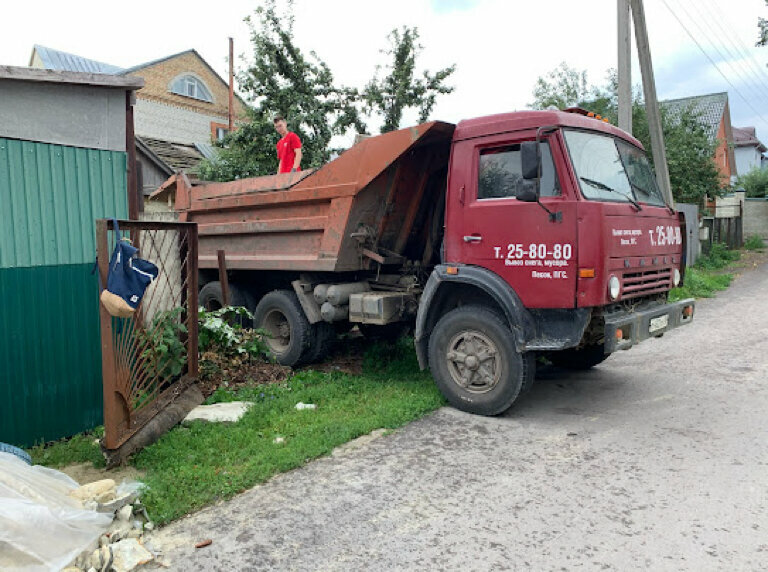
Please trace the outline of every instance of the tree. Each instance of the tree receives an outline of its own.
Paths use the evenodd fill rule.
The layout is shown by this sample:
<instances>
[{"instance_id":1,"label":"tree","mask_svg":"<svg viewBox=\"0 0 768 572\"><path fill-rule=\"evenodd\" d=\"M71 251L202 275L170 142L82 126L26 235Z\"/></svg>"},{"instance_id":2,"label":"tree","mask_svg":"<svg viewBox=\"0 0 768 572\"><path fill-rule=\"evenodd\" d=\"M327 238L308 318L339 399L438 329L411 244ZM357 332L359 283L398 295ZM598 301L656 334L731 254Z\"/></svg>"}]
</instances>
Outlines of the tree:
<instances>
[{"instance_id":1,"label":"tree","mask_svg":"<svg viewBox=\"0 0 768 572\"><path fill-rule=\"evenodd\" d=\"M535 109L545 109L552 107L563 109L570 107L579 106L590 97L592 90L588 85L586 71L579 71L572 68L565 62L561 62L555 69L538 78L533 91L534 101L530 106Z\"/></svg>"},{"instance_id":2,"label":"tree","mask_svg":"<svg viewBox=\"0 0 768 572\"><path fill-rule=\"evenodd\" d=\"M302 141L303 154L302 167L316 167L328 161L331 151L329 144L333 136L345 133L350 127L364 133L365 129L355 104L360 99L356 89L336 85L331 70L314 51L306 55L294 44L292 0L287 0L285 12L279 13L275 0L266 0L264 5L255 10L256 19L246 18L251 31L252 59L247 68L237 76L241 90L253 105L247 123L225 138L218 159L204 162L200 169L201 176L207 179L222 180L275 173L277 168L275 145L279 137L274 131L272 121L277 114L286 117L291 130L297 133Z\"/></svg>"},{"instance_id":3,"label":"tree","mask_svg":"<svg viewBox=\"0 0 768 572\"><path fill-rule=\"evenodd\" d=\"M383 118L382 133L398 129L404 112L407 108L419 108L419 122L427 121L439 94L447 94L453 91L453 87L445 85L445 81L455 72L455 65L448 66L432 74L427 70L423 71L420 78L416 77L416 61L424 47L418 43L419 35L417 27L403 26L400 30L394 29L388 34L389 48L380 52L391 58L390 63L384 68L386 72L383 77L379 78L382 67L377 65L375 75L365 87L364 96L367 111L375 113Z\"/></svg>"},{"instance_id":4,"label":"tree","mask_svg":"<svg viewBox=\"0 0 768 572\"><path fill-rule=\"evenodd\" d=\"M693 109L685 109L674 115L666 111L662 105L661 113L667 160L673 194L675 201L700 203L704 196L718 194L723 184L714 159L717 142L710 139L706 129ZM553 104L560 109L572 106L578 106L601 115L616 123L618 115L618 84L615 70L608 70L606 83L602 86L588 85L585 71L579 72L562 62L557 68L537 80L534 90L535 101L533 107L541 109ZM633 101L633 135L642 143L646 150L650 150L650 137L644 104L639 88L634 90ZM649 152L649 161L653 162Z\"/></svg>"},{"instance_id":5,"label":"tree","mask_svg":"<svg viewBox=\"0 0 768 572\"><path fill-rule=\"evenodd\" d=\"M768 19L760 17L758 20L758 25L759 33L758 40L755 46L764 46L768 45ZM768 0L766 0L766 6L768 6Z\"/></svg>"},{"instance_id":6,"label":"tree","mask_svg":"<svg viewBox=\"0 0 768 572\"><path fill-rule=\"evenodd\" d=\"M745 174L740 176L737 181L737 187L743 188L746 192L747 197L761 198L768 197L768 169L763 169L756 167Z\"/></svg>"}]
</instances>

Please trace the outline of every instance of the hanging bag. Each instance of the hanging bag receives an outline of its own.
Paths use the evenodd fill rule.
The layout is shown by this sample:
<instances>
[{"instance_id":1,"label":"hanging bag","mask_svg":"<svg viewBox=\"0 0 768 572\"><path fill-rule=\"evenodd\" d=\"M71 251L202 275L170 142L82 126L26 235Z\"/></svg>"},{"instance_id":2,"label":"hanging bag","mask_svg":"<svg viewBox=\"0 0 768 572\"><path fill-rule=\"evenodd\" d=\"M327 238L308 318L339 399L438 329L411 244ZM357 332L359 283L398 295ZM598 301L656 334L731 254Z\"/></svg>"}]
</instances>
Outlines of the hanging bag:
<instances>
[{"instance_id":1,"label":"hanging bag","mask_svg":"<svg viewBox=\"0 0 768 572\"><path fill-rule=\"evenodd\" d=\"M126 318L133 315L143 296L147 287L158 275L157 265L137 257L138 249L132 245L127 238L121 238L117 220L113 219L114 230L117 238L117 242L110 259L107 281L107 288L102 291L100 298L103 305L110 314L117 317Z\"/></svg>"}]
</instances>

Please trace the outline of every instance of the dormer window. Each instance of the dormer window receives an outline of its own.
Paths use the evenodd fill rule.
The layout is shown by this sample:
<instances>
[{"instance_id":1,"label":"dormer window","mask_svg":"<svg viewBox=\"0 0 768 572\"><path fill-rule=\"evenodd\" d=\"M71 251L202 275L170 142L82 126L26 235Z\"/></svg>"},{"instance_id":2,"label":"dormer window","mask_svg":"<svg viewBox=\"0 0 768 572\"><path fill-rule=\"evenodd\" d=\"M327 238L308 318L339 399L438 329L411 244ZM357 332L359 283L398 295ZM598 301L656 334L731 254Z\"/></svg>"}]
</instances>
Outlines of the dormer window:
<instances>
[{"instance_id":1,"label":"dormer window","mask_svg":"<svg viewBox=\"0 0 768 572\"><path fill-rule=\"evenodd\" d=\"M185 74L176 77L171 84L170 91L173 93L212 103L213 99L209 90L201 80L195 76L190 74Z\"/></svg>"}]
</instances>

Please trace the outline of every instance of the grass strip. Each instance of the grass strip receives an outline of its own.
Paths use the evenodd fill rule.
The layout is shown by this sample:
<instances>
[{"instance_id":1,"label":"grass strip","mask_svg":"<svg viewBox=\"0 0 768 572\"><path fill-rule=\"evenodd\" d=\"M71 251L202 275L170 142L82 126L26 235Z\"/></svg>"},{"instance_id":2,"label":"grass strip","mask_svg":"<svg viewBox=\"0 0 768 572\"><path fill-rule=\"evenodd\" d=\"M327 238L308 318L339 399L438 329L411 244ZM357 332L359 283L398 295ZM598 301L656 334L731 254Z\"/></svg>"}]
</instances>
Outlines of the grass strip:
<instances>
[{"instance_id":1,"label":"grass strip","mask_svg":"<svg viewBox=\"0 0 768 572\"><path fill-rule=\"evenodd\" d=\"M429 374L419 371L411 340L402 340L393 346L375 345L367 351L362 375L356 376L340 373L322 373L310 370L299 372L282 384L246 386L236 391L220 389L209 398L208 403L238 400L252 401L254 405L239 422L230 424L195 422L188 426L178 426L130 460L130 464L145 472L144 481L149 488L141 497L154 522L163 524L219 500L227 499L279 473L299 467L316 458L328 454L336 447L379 428L397 428L423 416L444 404ZM100 455L93 435L81 435L43 448L38 446L31 450L35 462L55 466L76 462L93 461ZM316 410L295 410L297 402L316 404ZM282 443L275 443L276 437L282 437Z\"/></svg>"}]
</instances>

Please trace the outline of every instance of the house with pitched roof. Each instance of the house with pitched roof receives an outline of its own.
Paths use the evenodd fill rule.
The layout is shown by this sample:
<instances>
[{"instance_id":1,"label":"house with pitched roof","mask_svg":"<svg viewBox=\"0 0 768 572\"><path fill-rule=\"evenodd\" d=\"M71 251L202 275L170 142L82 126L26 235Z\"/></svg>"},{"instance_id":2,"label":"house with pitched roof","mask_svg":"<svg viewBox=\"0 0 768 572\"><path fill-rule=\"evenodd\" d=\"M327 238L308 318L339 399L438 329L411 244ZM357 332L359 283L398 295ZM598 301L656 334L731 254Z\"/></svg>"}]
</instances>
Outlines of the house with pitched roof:
<instances>
[{"instance_id":1,"label":"house with pitched roof","mask_svg":"<svg viewBox=\"0 0 768 572\"><path fill-rule=\"evenodd\" d=\"M737 169L739 176L744 175L754 169L768 168L768 158L764 154L768 149L757 137L755 127L750 126L742 128L733 127L734 143L734 151Z\"/></svg>"},{"instance_id":2,"label":"house with pitched roof","mask_svg":"<svg viewBox=\"0 0 768 572\"><path fill-rule=\"evenodd\" d=\"M182 171L192 174L203 157L212 157L215 153L212 141L223 138L228 128L228 84L200 55L196 50L192 49L128 68L123 68L35 44L30 58L29 67L140 77L144 79L145 86L136 93L134 112L139 184L146 196L159 187L170 175ZM237 121L246 118L246 104L235 95L233 112Z\"/></svg>"},{"instance_id":3,"label":"house with pitched roof","mask_svg":"<svg viewBox=\"0 0 768 572\"><path fill-rule=\"evenodd\" d=\"M709 94L663 101L659 105L673 117L688 109L695 113L706 130L710 141L717 143L714 160L724 180L733 182L738 174L733 148L734 138L727 92Z\"/></svg>"}]
</instances>

